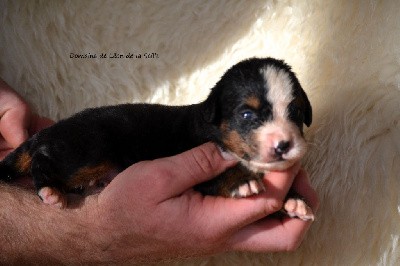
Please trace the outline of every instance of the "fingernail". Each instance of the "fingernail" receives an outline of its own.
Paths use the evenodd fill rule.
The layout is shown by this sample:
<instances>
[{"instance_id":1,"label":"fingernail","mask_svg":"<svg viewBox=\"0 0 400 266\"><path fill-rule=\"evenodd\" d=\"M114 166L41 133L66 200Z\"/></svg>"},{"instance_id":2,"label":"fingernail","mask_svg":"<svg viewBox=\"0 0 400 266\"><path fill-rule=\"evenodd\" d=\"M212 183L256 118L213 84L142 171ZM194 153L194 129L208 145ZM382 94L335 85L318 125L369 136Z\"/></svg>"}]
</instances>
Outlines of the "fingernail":
<instances>
[{"instance_id":1,"label":"fingernail","mask_svg":"<svg viewBox=\"0 0 400 266\"><path fill-rule=\"evenodd\" d=\"M218 148L222 157L226 160L237 160L235 156L229 152L225 151L219 146L218 147Z\"/></svg>"}]
</instances>

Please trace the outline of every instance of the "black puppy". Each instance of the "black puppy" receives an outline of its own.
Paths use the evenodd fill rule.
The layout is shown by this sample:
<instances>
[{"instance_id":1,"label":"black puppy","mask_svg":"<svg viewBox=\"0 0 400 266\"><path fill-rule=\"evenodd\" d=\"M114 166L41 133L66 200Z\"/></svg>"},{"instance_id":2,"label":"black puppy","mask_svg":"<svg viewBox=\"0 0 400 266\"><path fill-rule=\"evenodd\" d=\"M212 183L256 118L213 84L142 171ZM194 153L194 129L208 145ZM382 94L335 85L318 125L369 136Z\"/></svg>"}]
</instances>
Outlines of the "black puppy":
<instances>
[{"instance_id":1,"label":"black puppy","mask_svg":"<svg viewBox=\"0 0 400 266\"><path fill-rule=\"evenodd\" d=\"M121 171L136 162L174 155L209 141L214 142L237 158L240 163L213 180L194 187L204 194L231 197L243 197L256 194L263 190L262 174L266 171L287 169L302 158L306 151L307 146L303 136L303 123L309 126L312 120L312 113L309 101L294 73L284 62L270 58L262 59L255 58L240 62L229 69L211 91L210 96L202 103L186 106L167 106L151 104L127 104L88 109L59 122L35 135L6 157L0 164L0 179L10 181L24 175L32 175L38 194L45 203L56 205L63 207L66 203L63 193L91 185L114 170ZM312 212L302 200L295 199L290 205L288 214L305 219L313 219Z\"/></svg>"}]
</instances>

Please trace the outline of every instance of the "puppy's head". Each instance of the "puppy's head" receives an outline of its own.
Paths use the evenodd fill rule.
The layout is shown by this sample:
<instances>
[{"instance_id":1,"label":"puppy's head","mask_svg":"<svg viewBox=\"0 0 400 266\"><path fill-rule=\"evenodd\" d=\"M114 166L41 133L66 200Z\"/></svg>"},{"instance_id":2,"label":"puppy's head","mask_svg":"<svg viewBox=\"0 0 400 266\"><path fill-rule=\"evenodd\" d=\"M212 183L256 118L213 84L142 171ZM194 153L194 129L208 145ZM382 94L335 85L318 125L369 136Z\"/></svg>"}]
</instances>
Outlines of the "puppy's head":
<instances>
[{"instance_id":1,"label":"puppy's head","mask_svg":"<svg viewBox=\"0 0 400 266\"><path fill-rule=\"evenodd\" d=\"M250 169L257 172L262 172L268 170L284 170L291 166L302 158L306 151L307 145L303 137L303 123L310 127L312 120L312 111L310 103L296 76L284 62L270 58L264 59L255 58L240 62L227 71L213 89L209 97L206 101L207 107L207 120L213 124L215 131L215 141L239 158Z\"/></svg>"}]
</instances>

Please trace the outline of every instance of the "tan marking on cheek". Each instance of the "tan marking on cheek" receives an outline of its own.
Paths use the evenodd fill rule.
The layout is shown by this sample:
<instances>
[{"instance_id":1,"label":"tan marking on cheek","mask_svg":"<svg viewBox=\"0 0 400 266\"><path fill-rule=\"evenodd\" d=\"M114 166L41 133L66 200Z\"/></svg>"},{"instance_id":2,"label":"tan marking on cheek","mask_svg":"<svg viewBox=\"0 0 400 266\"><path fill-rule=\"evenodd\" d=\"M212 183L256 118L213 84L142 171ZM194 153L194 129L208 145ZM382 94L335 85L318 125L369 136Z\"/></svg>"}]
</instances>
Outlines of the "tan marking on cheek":
<instances>
[{"instance_id":1,"label":"tan marking on cheek","mask_svg":"<svg viewBox=\"0 0 400 266\"><path fill-rule=\"evenodd\" d=\"M246 99L245 103L250 107L256 110L258 110L259 109L261 104L259 99L258 98L254 96L250 96L250 97Z\"/></svg>"},{"instance_id":2,"label":"tan marking on cheek","mask_svg":"<svg viewBox=\"0 0 400 266\"><path fill-rule=\"evenodd\" d=\"M23 152L18 158L16 162L16 167L20 173L28 173L30 169L32 160L32 158L28 152Z\"/></svg>"},{"instance_id":3,"label":"tan marking on cheek","mask_svg":"<svg viewBox=\"0 0 400 266\"><path fill-rule=\"evenodd\" d=\"M237 131L233 130L229 131L224 134L223 141L227 148L233 152L238 156L242 158L243 158L245 154L252 154L252 151L250 147Z\"/></svg>"},{"instance_id":4,"label":"tan marking on cheek","mask_svg":"<svg viewBox=\"0 0 400 266\"><path fill-rule=\"evenodd\" d=\"M96 181L104 177L111 172L114 168L111 163L106 162L95 166L86 166L81 168L69 179L67 183L67 187L74 188L87 185L88 184L92 181Z\"/></svg>"}]
</instances>

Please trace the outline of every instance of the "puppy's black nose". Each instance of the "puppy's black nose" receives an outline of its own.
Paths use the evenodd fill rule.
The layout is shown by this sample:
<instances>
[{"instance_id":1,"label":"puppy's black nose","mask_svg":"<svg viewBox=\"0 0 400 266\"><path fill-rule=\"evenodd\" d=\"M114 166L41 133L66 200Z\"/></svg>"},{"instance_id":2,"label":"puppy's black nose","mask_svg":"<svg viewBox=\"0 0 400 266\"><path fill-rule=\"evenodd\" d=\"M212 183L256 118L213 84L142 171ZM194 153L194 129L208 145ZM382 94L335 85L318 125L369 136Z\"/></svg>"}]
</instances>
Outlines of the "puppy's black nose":
<instances>
[{"instance_id":1,"label":"puppy's black nose","mask_svg":"<svg viewBox=\"0 0 400 266\"><path fill-rule=\"evenodd\" d=\"M289 142L291 141L279 141L279 142L276 148L275 149L275 153L280 156L286 153L287 153L290 148L291 143Z\"/></svg>"}]
</instances>

